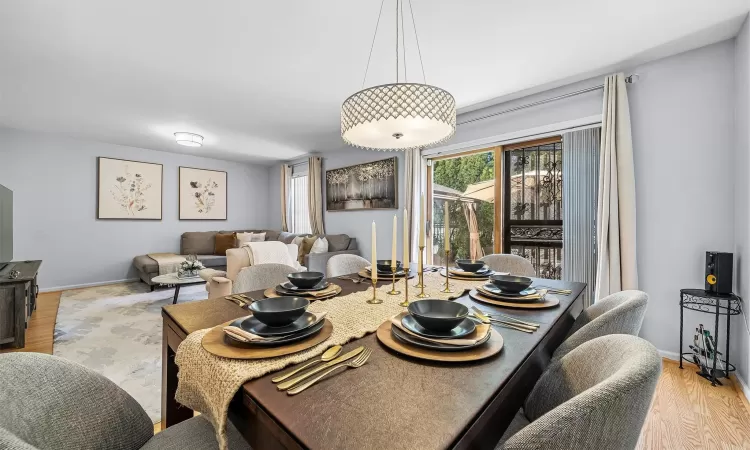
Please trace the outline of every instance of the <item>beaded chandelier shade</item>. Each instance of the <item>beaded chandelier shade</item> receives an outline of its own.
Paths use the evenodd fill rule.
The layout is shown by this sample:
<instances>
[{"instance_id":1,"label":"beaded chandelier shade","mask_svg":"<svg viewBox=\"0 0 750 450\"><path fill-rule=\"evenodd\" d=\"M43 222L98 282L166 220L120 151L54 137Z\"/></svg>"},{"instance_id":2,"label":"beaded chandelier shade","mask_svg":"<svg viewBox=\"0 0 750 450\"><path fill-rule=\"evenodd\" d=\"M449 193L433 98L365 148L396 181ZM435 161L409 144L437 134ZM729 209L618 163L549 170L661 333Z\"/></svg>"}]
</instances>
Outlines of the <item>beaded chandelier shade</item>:
<instances>
[{"instance_id":1,"label":"beaded chandelier shade","mask_svg":"<svg viewBox=\"0 0 750 450\"><path fill-rule=\"evenodd\" d=\"M454 97L448 92L440 88L423 83L399 82L399 14L401 19L401 27L403 31L403 6L400 0L396 0L396 83L380 85L364 89L352 95L343 102L341 110L341 134L344 141L353 146L366 149L390 151L395 150L419 149L445 141L454 134L456 126L456 106ZM406 60L404 51L404 78L406 78ZM419 51L421 64L421 53L417 37L417 47ZM412 22L415 23L412 11ZM383 4L384 0L381 4L381 15ZM414 31L416 38L416 25Z\"/></svg>"}]
</instances>

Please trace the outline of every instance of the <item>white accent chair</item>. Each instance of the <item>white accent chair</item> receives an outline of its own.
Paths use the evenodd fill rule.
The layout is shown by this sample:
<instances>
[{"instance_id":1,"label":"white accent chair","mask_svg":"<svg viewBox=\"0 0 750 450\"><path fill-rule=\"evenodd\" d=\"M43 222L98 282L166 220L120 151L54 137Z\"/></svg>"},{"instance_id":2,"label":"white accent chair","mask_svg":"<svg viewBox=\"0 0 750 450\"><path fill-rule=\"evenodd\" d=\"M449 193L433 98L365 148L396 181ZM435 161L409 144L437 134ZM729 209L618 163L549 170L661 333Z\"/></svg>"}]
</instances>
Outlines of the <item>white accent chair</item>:
<instances>
[{"instance_id":1,"label":"white accent chair","mask_svg":"<svg viewBox=\"0 0 750 450\"><path fill-rule=\"evenodd\" d=\"M490 269L497 272L508 272L512 275L520 276L533 277L537 276L533 266L529 260L520 256L509 254L490 254L479 259L484 262L485 262Z\"/></svg>"},{"instance_id":2,"label":"white accent chair","mask_svg":"<svg viewBox=\"0 0 750 450\"><path fill-rule=\"evenodd\" d=\"M226 254L227 258L227 271L221 271L209 268L200 271L199 276L206 281L206 289L208 293L208 298L213 298L225 296L240 292L234 290L234 284L241 270L245 268L253 265L248 252L245 248L233 248L227 250ZM297 261L298 251L298 246L295 244L286 244L290 254L295 261ZM303 266L298 264L294 269L298 271L303 271L308 270Z\"/></svg>"},{"instance_id":3,"label":"white accent chair","mask_svg":"<svg viewBox=\"0 0 750 450\"><path fill-rule=\"evenodd\" d=\"M340 255L335 255L328 260L326 270L327 277L332 278L346 275L355 274L366 267L370 265L369 261L361 256L348 254L342 254Z\"/></svg>"}]
</instances>

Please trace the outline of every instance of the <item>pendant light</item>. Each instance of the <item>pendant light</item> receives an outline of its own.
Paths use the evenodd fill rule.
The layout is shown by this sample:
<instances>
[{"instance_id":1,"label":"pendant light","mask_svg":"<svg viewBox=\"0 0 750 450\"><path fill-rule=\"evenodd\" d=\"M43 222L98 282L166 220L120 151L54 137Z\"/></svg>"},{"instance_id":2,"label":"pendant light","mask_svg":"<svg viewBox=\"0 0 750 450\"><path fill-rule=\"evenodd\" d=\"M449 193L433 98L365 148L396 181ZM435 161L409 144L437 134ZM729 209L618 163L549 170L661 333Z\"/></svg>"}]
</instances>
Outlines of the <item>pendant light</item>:
<instances>
[{"instance_id":1,"label":"pendant light","mask_svg":"<svg viewBox=\"0 0 750 450\"><path fill-rule=\"evenodd\" d=\"M448 139L454 134L456 126L456 110L454 97L444 89L426 84L415 20L411 4L411 0L407 0L414 30L423 78L423 83L407 82L402 0L396 0L396 82L362 89L349 97L343 102L341 110L341 134L344 141L353 146L370 150L396 151L422 148L442 142ZM399 26L401 33L401 45L404 61L404 81L400 83L399 70ZM385 0L382 1L365 73L366 80L375 40Z\"/></svg>"}]
</instances>

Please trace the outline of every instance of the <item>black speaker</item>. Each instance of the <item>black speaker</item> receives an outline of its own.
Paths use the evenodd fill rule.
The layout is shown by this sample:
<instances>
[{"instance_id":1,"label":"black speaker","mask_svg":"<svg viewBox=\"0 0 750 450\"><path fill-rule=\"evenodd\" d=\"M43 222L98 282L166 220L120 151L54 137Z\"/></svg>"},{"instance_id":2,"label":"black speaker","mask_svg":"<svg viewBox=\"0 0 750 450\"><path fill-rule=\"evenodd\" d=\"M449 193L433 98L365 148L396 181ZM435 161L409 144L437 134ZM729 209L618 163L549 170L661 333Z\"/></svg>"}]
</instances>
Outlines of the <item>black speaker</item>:
<instances>
[{"instance_id":1,"label":"black speaker","mask_svg":"<svg viewBox=\"0 0 750 450\"><path fill-rule=\"evenodd\" d=\"M706 252L705 279L705 290L712 293L721 294L732 294L733 261L733 254L720 252Z\"/></svg>"}]
</instances>

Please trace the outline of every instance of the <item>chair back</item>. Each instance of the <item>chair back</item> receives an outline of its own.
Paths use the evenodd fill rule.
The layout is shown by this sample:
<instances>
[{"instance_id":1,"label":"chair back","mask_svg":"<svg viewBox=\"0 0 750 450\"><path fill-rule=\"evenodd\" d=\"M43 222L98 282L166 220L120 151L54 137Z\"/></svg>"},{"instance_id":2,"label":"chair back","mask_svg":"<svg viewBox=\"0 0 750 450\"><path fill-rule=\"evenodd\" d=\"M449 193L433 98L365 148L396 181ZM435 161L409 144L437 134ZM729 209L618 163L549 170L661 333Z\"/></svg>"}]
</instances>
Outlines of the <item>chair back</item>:
<instances>
[{"instance_id":1,"label":"chair back","mask_svg":"<svg viewBox=\"0 0 750 450\"><path fill-rule=\"evenodd\" d=\"M537 277L536 272L530 261L518 255L506 254L490 254L479 259L484 261L491 270L499 272L508 272L513 275L529 277Z\"/></svg>"},{"instance_id":2,"label":"chair back","mask_svg":"<svg viewBox=\"0 0 750 450\"><path fill-rule=\"evenodd\" d=\"M67 360L50 355L20 352L0 355L0 403L2 410L0 414L0 448L38 449L109 449L132 450L140 449L153 435L153 425L147 414L134 399L110 380L87 368ZM20 440L29 446L16 445Z\"/></svg>"},{"instance_id":3,"label":"chair back","mask_svg":"<svg viewBox=\"0 0 750 450\"><path fill-rule=\"evenodd\" d=\"M646 418L661 371L661 360L655 347L644 339L628 335L608 335L586 342L559 360L553 362L535 385L524 406L524 413L531 422L503 443L502 449L585 449L632 450L637 444L643 424Z\"/></svg>"},{"instance_id":4,"label":"chair back","mask_svg":"<svg viewBox=\"0 0 750 450\"><path fill-rule=\"evenodd\" d=\"M355 274L366 267L370 265L370 261L358 255L346 254L339 255L335 255L328 260L326 267L326 276L332 278L344 275Z\"/></svg>"},{"instance_id":5,"label":"chair back","mask_svg":"<svg viewBox=\"0 0 750 450\"><path fill-rule=\"evenodd\" d=\"M226 250L227 262L227 278L235 282L241 270L247 267L253 266L254 262L251 257L251 253L247 249L240 247L242 248L234 248ZM298 246L295 244L286 244L287 250L294 261L297 261L298 250Z\"/></svg>"},{"instance_id":6,"label":"chair back","mask_svg":"<svg viewBox=\"0 0 750 450\"><path fill-rule=\"evenodd\" d=\"M629 290L615 293L601 299L587 308L577 317L567 338L553 354L553 359L558 359L583 343L595 338L612 334L621 334L638 335L644 318L648 301L648 295L644 292L636 290Z\"/></svg>"},{"instance_id":7,"label":"chair back","mask_svg":"<svg viewBox=\"0 0 750 450\"><path fill-rule=\"evenodd\" d=\"M239 293L248 292L271 288L288 280L286 275L300 271L296 268L282 264L261 264L242 268L233 283L232 288L232 293Z\"/></svg>"}]
</instances>

